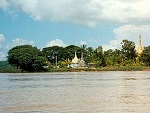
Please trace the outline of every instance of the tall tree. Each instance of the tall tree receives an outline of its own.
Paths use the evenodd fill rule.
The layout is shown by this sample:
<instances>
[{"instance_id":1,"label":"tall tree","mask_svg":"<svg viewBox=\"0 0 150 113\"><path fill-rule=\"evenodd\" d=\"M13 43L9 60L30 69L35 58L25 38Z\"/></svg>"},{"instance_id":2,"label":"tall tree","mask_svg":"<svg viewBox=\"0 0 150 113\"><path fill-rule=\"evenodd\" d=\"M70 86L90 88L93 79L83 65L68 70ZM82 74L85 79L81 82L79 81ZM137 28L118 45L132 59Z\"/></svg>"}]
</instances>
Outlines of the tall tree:
<instances>
[{"instance_id":1,"label":"tall tree","mask_svg":"<svg viewBox=\"0 0 150 113\"><path fill-rule=\"evenodd\" d=\"M86 49L87 45L85 44L81 45L80 44L82 52L84 52Z\"/></svg>"},{"instance_id":2,"label":"tall tree","mask_svg":"<svg viewBox=\"0 0 150 113\"><path fill-rule=\"evenodd\" d=\"M92 63L95 63L96 64L96 68L97 67L105 66L105 60L103 52L103 50L102 46L100 46L96 48L93 53L92 58Z\"/></svg>"},{"instance_id":3,"label":"tall tree","mask_svg":"<svg viewBox=\"0 0 150 113\"><path fill-rule=\"evenodd\" d=\"M48 60L48 61L54 64L54 62L55 64L57 59L58 62L62 60L63 54L62 52L64 48L63 47L55 46L51 46L53 47L49 47L43 48L42 52L44 57L45 56Z\"/></svg>"},{"instance_id":4,"label":"tall tree","mask_svg":"<svg viewBox=\"0 0 150 113\"><path fill-rule=\"evenodd\" d=\"M84 55L84 59L86 63L88 63L92 62L92 57L94 50L92 47L88 47L88 49L87 47Z\"/></svg>"},{"instance_id":5,"label":"tall tree","mask_svg":"<svg viewBox=\"0 0 150 113\"><path fill-rule=\"evenodd\" d=\"M133 41L123 40L121 44L122 44L122 50L123 54L127 57L128 61L129 59L132 60L136 58L136 56L135 43Z\"/></svg>"},{"instance_id":6,"label":"tall tree","mask_svg":"<svg viewBox=\"0 0 150 113\"><path fill-rule=\"evenodd\" d=\"M79 59L81 56L81 48L77 46L73 45L68 45L70 46L65 47L63 51L63 57L61 57L65 60L68 59L72 60L74 58L75 52L76 50L77 56Z\"/></svg>"},{"instance_id":7,"label":"tall tree","mask_svg":"<svg viewBox=\"0 0 150 113\"><path fill-rule=\"evenodd\" d=\"M150 66L150 44L148 47L144 47L143 53L142 54L140 58L140 59L146 66Z\"/></svg>"},{"instance_id":8,"label":"tall tree","mask_svg":"<svg viewBox=\"0 0 150 113\"><path fill-rule=\"evenodd\" d=\"M112 66L117 65L118 66L123 65L125 58L121 51L117 49L114 50L110 49L106 51L105 50L104 55L106 60L106 64L109 66Z\"/></svg>"},{"instance_id":9,"label":"tall tree","mask_svg":"<svg viewBox=\"0 0 150 113\"><path fill-rule=\"evenodd\" d=\"M18 68L22 69L23 71L27 71L31 72L36 71L42 71L45 69L42 67L46 65L46 58L42 56L41 51L36 48L37 47L33 47L30 45L23 45L21 46L17 46L9 50L8 55L8 60L9 64L15 65Z\"/></svg>"}]
</instances>

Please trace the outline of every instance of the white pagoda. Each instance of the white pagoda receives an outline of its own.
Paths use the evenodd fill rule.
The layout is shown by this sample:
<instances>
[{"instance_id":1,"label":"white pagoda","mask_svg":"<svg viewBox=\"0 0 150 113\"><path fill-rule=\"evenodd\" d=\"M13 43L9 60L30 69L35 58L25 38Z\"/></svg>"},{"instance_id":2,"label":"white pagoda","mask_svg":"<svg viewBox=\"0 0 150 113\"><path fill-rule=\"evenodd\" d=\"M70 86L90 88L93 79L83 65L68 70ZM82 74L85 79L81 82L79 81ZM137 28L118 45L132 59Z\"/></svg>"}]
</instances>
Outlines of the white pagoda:
<instances>
[{"instance_id":1,"label":"white pagoda","mask_svg":"<svg viewBox=\"0 0 150 113\"><path fill-rule=\"evenodd\" d=\"M72 60L72 66L70 67L77 67L79 62L79 59L78 59L75 51L75 56Z\"/></svg>"},{"instance_id":2,"label":"white pagoda","mask_svg":"<svg viewBox=\"0 0 150 113\"><path fill-rule=\"evenodd\" d=\"M79 67L85 67L86 66L83 56L83 52L81 52L81 59L79 63Z\"/></svg>"}]
</instances>

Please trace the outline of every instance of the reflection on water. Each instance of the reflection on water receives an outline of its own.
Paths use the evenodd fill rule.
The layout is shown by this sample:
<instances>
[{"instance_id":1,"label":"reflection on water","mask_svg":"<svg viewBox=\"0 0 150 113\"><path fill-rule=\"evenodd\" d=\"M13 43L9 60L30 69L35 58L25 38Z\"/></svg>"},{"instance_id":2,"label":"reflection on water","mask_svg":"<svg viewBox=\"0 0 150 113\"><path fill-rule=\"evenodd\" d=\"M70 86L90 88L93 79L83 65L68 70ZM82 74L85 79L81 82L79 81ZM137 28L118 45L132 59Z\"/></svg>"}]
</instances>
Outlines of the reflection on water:
<instances>
[{"instance_id":1,"label":"reflection on water","mask_svg":"<svg viewBox=\"0 0 150 113\"><path fill-rule=\"evenodd\" d=\"M0 74L0 113L29 113L33 112L38 113L94 113L150 113L150 71L142 71L140 72L98 72L66 73L37 73L31 74L27 73L21 74Z\"/></svg>"}]
</instances>

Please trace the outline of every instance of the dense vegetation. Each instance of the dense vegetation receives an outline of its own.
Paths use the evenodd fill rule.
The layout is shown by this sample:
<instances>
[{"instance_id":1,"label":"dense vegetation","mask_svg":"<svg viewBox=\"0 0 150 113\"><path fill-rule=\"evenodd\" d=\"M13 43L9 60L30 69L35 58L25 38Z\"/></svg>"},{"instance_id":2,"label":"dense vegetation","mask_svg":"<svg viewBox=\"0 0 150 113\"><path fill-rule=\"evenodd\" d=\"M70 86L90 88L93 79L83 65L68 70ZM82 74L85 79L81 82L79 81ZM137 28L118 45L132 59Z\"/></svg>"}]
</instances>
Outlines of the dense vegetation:
<instances>
[{"instance_id":1,"label":"dense vegetation","mask_svg":"<svg viewBox=\"0 0 150 113\"><path fill-rule=\"evenodd\" d=\"M65 69L69 65L71 64L71 61L74 57L75 50L79 59L80 57L81 59L81 52L83 52L84 59L87 65L87 66L91 66L100 70L101 67L116 67L127 66L125 67L132 66L150 66L150 46L144 48L143 52L141 56L137 55L137 53L135 47L135 43L131 41L125 40L121 41L122 49L120 50L116 49L114 50L110 49L104 52L102 46L100 46L95 49L91 47L87 47L86 45L82 45L79 47L74 45L70 45L66 47L53 46L44 48L40 51L37 47L32 47L31 45L27 45L17 46L9 50L8 55L8 63L12 65L18 69L21 69L22 71L29 72L46 71L50 71L50 70L55 68L56 72L57 71L59 70L54 67L61 67L61 69ZM85 70L89 70L91 68L89 68ZM68 71L71 69L69 68L68 67Z\"/></svg>"},{"instance_id":2,"label":"dense vegetation","mask_svg":"<svg viewBox=\"0 0 150 113\"><path fill-rule=\"evenodd\" d=\"M144 47L144 50L140 58L140 62L141 60L146 66L150 66L150 44L148 47Z\"/></svg>"},{"instance_id":3,"label":"dense vegetation","mask_svg":"<svg viewBox=\"0 0 150 113\"><path fill-rule=\"evenodd\" d=\"M29 45L25 45L21 46L17 46L13 48L10 51L9 49L8 56L8 60L9 64L15 65L14 66L18 69L22 69L23 71L27 71L31 72L36 71L43 71L44 69L44 67L42 66L46 65L46 59L43 55L42 57L42 52L35 47L33 47Z\"/></svg>"},{"instance_id":4,"label":"dense vegetation","mask_svg":"<svg viewBox=\"0 0 150 113\"><path fill-rule=\"evenodd\" d=\"M14 73L16 72L17 73L22 71L19 69L17 69L13 66L8 63L8 61L0 61L0 72L6 73L4 72Z\"/></svg>"}]
</instances>

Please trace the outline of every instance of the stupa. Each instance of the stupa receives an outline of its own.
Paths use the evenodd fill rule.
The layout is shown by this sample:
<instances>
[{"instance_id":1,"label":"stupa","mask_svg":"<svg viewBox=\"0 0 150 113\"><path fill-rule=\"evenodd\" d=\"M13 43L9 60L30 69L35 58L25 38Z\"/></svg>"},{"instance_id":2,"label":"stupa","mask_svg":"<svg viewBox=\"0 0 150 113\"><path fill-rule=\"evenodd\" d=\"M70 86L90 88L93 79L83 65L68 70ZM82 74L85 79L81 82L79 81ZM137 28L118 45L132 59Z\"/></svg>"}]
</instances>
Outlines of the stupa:
<instances>
[{"instance_id":1,"label":"stupa","mask_svg":"<svg viewBox=\"0 0 150 113\"><path fill-rule=\"evenodd\" d=\"M83 56L83 51L81 54L81 59L79 63L79 67L85 67L86 66Z\"/></svg>"},{"instance_id":2,"label":"stupa","mask_svg":"<svg viewBox=\"0 0 150 113\"><path fill-rule=\"evenodd\" d=\"M141 35L139 35L139 42L137 52L139 56L141 55L143 51L141 39Z\"/></svg>"},{"instance_id":3,"label":"stupa","mask_svg":"<svg viewBox=\"0 0 150 113\"><path fill-rule=\"evenodd\" d=\"M79 58L78 60L77 56L75 51L75 56L72 60L72 67L77 67L79 62Z\"/></svg>"}]
</instances>

